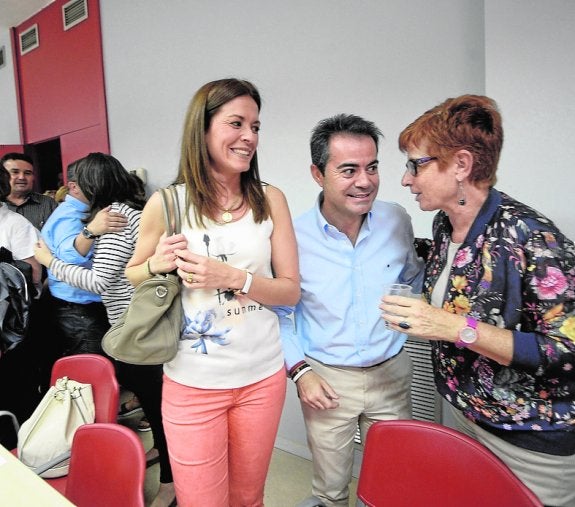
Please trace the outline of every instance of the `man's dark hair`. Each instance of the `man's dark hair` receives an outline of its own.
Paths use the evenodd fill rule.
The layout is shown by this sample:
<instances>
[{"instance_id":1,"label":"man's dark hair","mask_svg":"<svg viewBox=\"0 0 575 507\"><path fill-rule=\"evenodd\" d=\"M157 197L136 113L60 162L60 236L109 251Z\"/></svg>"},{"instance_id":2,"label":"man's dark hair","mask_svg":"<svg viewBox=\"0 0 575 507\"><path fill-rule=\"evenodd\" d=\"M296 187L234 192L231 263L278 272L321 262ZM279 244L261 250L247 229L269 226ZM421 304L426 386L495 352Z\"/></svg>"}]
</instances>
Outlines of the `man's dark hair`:
<instances>
[{"instance_id":1,"label":"man's dark hair","mask_svg":"<svg viewBox=\"0 0 575 507\"><path fill-rule=\"evenodd\" d=\"M75 182L77 178L76 177L76 173L78 165L79 160L77 160L72 162L67 166L66 175L66 182L74 181Z\"/></svg>"},{"instance_id":2,"label":"man's dark hair","mask_svg":"<svg viewBox=\"0 0 575 507\"><path fill-rule=\"evenodd\" d=\"M329 142L332 136L339 134L353 136L369 136L374 140L376 148L378 150L379 138L384 136L377 126L372 122L355 115L349 114L339 114L323 120L319 122L313 130L310 141L311 155L312 162L323 174L329 158Z\"/></svg>"},{"instance_id":3,"label":"man's dark hair","mask_svg":"<svg viewBox=\"0 0 575 507\"><path fill-rule=\"evenodd\" d=\"M97 212L115 202L124 203L134 209L141 210L145 204L145 198L137 187L133 178L116 158L110 155L102 153L91 153L85 157L77 161L76 172L76 181L89 203L89 216L83 221L87 223L94 218Z\"/></svg>"},{"instance_id":4,"label":"man's dark hair","mask_svg":"<svg viewBox=\"0 0 575 507\"><path fill-rule=\"evenodd\" d=\"M33 161L31 157L23 153L13 152L4 155L0 160L0 166L4 167L4 163L9 160L22 160L29 163L29 164L33 165Z\"/></svg>"}]
</instances>

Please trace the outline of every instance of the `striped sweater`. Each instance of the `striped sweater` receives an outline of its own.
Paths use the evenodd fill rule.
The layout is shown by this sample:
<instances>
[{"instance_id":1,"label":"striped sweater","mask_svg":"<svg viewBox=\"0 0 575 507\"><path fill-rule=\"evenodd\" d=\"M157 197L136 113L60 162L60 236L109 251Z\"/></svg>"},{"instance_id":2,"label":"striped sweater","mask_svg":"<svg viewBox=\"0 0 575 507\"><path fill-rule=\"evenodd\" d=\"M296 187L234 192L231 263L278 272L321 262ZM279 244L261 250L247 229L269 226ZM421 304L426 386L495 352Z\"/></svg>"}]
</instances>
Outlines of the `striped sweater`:
<instances>
[{"instance_id":1,"label":"striped sweater","mask_svg":"<svg viewBox=\"0 0 575 507\"><path fill-rule=\"evenodd\" d=\"M125 268L133 253L138 235L141 212L130 207L125 204L113 203L112 210L121 213L127 217L128 223L121 233L108 233L98 238L95 243L93 262L91 269L66 263L55 258L50 267L50 271L58 279L70 285L99 294L106 308L109 321L113 325L128 305L134 290L124 273Z\"/></svg>"}]
</instances>

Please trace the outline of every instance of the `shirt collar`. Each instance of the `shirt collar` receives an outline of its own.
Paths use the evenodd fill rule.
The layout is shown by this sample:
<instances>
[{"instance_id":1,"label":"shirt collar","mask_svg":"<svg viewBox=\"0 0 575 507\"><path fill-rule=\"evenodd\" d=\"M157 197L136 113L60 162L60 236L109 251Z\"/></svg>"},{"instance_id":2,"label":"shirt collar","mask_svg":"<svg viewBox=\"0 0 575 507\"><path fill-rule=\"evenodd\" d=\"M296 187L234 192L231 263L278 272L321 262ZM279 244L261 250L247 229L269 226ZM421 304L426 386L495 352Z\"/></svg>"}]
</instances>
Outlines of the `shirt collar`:
<instances>
[{"instance_id":1,"label":"shirt collar","mask_svg":"<svg viewBox=\"0 0 575 507\"><path fill-rule=\"evenodd\" d=\"M314 206L315 211L316 221L319 228L325 232L329 229L330 225L326 220L321 211L321 205L324 199L323 191L319 193L319 194L316 200L315 207Z\"/></svg>"},{"instance_id":2,"label":"shirt collar","mask_svg":"<svg viewBox=\"0 0 575 507\"><path fill-rule=\"evenodd\" d=\"M65 202L69 204L76 209L82 212L87 212L89 209L89 205L72 196L68 194L65 198Z\"/></svg>"},{"instance_id":3,"label":"shirt collar","mask_svg":"<svg viewBox=\"0 0 575 507\"><path fill-rule=\"evenodd\" d=\"M36 197L35 192L29 192L31 193L27 194L22 204L17 204L9 199L9 195L4 200L13 206L18 207L23 205L30 201L37 203L39 202L39 199Z\"/></svg>"},{"instance_id":4,"label":"shirt collar","mask_svg":"<svg viewBox=\"0 0 575 507\"><path fill-rule=\"evenodd\" d=\"M331 237L338 237L343 234L334 226L327 221L321 212L321 205L324 199L323 190L318 196L314 209L315 209L315 215L318 228ZM372 217L373 213L373 205L372 209L368 212L365 220L363 220L358 238L362 237L362 232L369 234L371 230Z\"/></svg>"},{"instance_id":5,"label":"shirt collar","mask_svg":"<svg viewBox=\"0 0 575 507\"><path fill-rule=\"evenodd\" d=\"M468 239L473 242L482 234L484 233L486 224L490 223L502 201L501 193L492 187L489 191L487 199L483 204L467 235L466 244Z\"/></svg>"},{"instance_id":6,"label":"shirt collar","mask_svg":"<svg viewBox=\"0 0 575 507\"><path fill-rule=\"evenodd\" d=\"M27 200L31 201L35 203L40 203L40 201L39 194L36 192L32 192L27 196Z\"/></svg>"}]
</instances>

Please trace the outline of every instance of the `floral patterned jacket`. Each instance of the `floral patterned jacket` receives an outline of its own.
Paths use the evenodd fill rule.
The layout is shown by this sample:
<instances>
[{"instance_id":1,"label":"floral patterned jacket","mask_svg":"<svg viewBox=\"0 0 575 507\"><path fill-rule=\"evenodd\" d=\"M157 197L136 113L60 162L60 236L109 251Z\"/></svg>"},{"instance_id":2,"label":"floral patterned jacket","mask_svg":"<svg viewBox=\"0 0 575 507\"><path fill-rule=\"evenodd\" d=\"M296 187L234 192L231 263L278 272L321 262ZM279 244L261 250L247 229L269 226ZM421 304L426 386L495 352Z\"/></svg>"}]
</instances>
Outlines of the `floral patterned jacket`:
<instances>
[{"instance_id":1,"label":"floral patterned jacket","mask_svg":"<svg viewBox=\"0 0 575 507\"><path fill-rule=\"evenodd\" d=\"M482 427L519 446L551 454L568 455L575 453L575 246L547 218L525 205L492 188L488 197L454 259L442 308L450 312L470 316L478 320L514 331L514 352L511 365L507 367L467 349L462 349L449 342L432 342L436 385L441 395L449 402ZM448 216L440 211L434 219L433 232L434 241L428 258L424 293L429 302L437 279L446 263L451 227Z\"/></svg>"}]
</instances>

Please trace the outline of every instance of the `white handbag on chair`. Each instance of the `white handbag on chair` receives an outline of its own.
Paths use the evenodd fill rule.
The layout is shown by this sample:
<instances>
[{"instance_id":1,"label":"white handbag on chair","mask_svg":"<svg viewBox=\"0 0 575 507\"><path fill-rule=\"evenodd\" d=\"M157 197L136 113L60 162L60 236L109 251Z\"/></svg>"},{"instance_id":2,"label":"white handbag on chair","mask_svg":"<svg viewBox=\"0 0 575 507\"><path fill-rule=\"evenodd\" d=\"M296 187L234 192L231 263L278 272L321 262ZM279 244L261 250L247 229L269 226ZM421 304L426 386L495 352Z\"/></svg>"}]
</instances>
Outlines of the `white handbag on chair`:
<instances>
[{"instance_id":1,"label":"white handbag on chair","mask_svg":"<svg viewBox=\"0 0 575 507\"><path fill-rule=\"evenodd\" d=\"M91 385L81 383L62 377L50 388L30 418L23 423L18 433L18 458L42 477L49 478L60 477L68 473L70 451L74 434L77 428L84 424L94 423L95 417L95 409Z\"/></svg>"}]
</instances>

